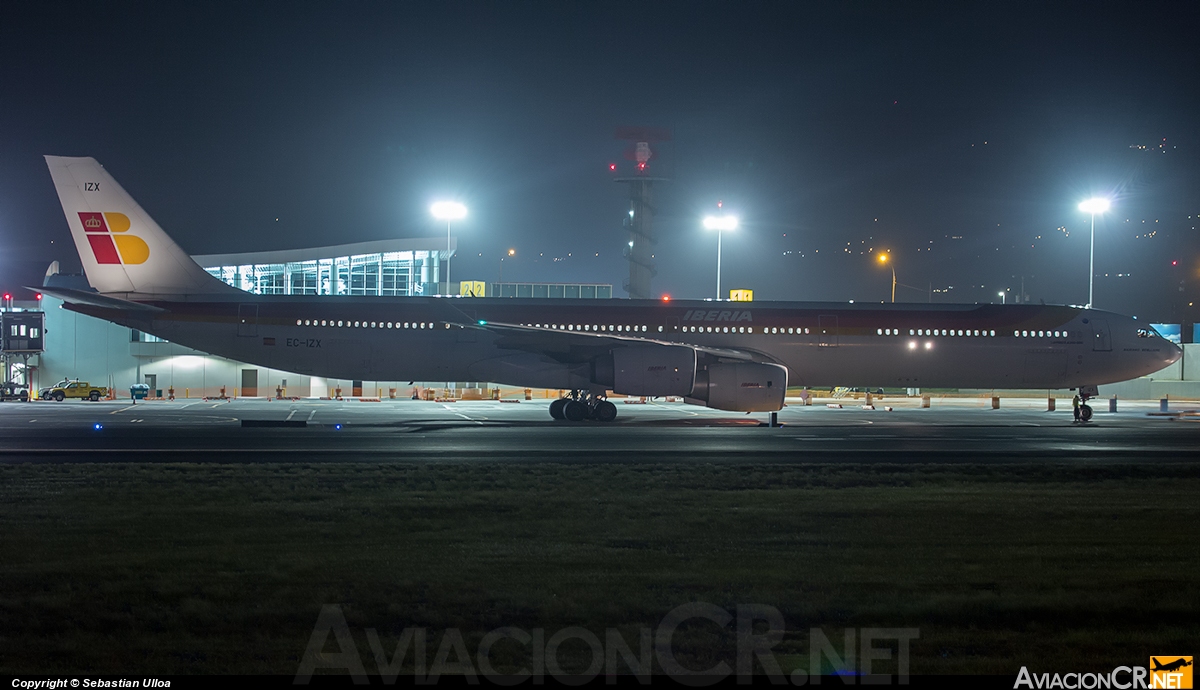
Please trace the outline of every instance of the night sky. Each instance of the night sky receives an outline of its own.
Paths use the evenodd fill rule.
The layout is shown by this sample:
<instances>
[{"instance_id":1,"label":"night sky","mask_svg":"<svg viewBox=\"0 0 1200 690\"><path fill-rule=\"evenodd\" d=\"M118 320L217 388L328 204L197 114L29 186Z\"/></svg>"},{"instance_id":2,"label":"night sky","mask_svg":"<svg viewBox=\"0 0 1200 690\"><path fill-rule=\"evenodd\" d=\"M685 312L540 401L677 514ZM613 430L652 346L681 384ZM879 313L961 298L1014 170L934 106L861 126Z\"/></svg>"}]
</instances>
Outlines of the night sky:
<instances>
[{"instance_id":1,"label":"night sky","mask_svg":"<svg viewBox=\"0 0 1200 690\"><path fill-rule=\"evenodd\" d=\"M291 248L399 237L445 237L427 209L434 199L457 198L471 209L458 226L454 279L496 280L503 253L506 281L603 282L623 294L626 192L608 168L633 169L613 131L624 124L667 128L674 140L657 147L649 172L671 178L658 188L656 294L711 298L715 289L716 238L700 225L720 200L743 224L725 237L723 287L754 289L756 299L880 301L889 298L891 275L873 255L891 249L899 280L898 301L998 302L999 290L1026 291L1031 302L1083 304L1087 298L1088 217L1075 206L1094 194L1112 195L1115 208L1096 222L1096 306L1159 321L1189 320L1200 272L1200 67L1197 26L1188 3L863 3L810 7L808 3L154 3L92 4L6 3L0 11L0 287L37 283L51 259L78 271L78 261L42 155L95 156L187 251L198 254Z\"/></svg>"}]
</instances>

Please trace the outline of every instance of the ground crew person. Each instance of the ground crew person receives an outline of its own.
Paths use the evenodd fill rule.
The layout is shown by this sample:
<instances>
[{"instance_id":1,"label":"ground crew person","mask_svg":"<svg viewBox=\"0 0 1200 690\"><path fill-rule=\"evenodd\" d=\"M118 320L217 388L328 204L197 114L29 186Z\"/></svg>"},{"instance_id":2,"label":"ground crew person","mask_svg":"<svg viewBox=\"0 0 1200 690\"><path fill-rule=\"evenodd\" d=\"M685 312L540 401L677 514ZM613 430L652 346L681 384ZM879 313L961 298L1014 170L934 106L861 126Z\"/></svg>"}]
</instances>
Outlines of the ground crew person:
<instances>
[{"instance_id":1,"label":"ground crew person","mask_svg":"<svg viewBox=\"0 0 1200 690\"><path fill-rule=\"evenodd\" d=\"M1073 398L1073 407L1074 421L1079 422L1081 418L1080 411L1080 397L1077 393Z\"/></svg>"}]
</instances>

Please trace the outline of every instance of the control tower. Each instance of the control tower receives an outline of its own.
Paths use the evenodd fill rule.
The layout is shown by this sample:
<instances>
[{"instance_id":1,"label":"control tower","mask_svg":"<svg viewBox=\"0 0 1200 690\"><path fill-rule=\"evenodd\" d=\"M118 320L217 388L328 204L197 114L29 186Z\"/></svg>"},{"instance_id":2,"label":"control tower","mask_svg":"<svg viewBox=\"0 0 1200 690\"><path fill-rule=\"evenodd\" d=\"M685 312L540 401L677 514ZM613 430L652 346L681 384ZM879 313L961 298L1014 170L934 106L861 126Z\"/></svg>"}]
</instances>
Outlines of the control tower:
<instances>
[{"instance_id":1,"label":"control tower","mask_svg":"<svg viewBox=\"0 0 1200 690\"><path fill-rule=\"evenodd\" d=\"M629 277L623 286L631 299L652 299L651 280L656 274L653 258L656 241L653 230L653 220L656 209L653 196L653 187L656 182L666 182L669 178L656 176L650 173L650 161L655 155L651 148L651 142L669 141L672 135L668 130L648 127L619 127L615 138L631 142L626 151L626 158L633 162L633 175L615 177L616 182L626 184L629 190L629 211L624 223L628 231L627 245L624 249L624 255L629 263ZM610 171L618 172L617 164L610 164Z\"/></svg>"}]
</instances>

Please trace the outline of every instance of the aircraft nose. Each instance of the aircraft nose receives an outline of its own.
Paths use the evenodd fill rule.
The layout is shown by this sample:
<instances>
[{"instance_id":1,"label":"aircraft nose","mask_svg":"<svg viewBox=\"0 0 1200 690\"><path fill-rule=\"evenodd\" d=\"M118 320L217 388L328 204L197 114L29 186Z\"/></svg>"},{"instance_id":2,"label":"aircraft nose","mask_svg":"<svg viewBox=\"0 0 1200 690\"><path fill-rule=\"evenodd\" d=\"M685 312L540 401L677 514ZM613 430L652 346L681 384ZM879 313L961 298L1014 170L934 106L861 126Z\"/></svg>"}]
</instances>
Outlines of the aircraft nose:
<instances>
[{"instance_id":1,"label":"aircraft nose","mask_svg":"<svg viewBox=\"0 0 1200 690\"><path fill-rule=\"evenodd\" d=\"M1166 366L1174 363L1181 359L1183 355L1183 351L1182 347L1168 341L1169 346L1165 363Z\"/></svg>"}]
</instances>

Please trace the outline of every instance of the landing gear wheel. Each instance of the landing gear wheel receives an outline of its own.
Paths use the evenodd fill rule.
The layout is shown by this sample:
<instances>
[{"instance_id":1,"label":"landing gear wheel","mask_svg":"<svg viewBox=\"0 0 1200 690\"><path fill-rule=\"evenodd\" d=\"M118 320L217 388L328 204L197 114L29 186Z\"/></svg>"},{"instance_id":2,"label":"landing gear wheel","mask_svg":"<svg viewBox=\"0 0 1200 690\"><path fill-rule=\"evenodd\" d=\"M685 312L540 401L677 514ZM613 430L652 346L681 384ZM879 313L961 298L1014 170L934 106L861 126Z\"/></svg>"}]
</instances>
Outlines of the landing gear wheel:
<instances>
[{"instance_id":1,"label":"landing gear wheel","mask_svg":"<svg viewBox=\"0 0 1200 690\"><path fill-rule=\"evenodd\" d=\"M564 417L568 420L575 422L582 421L589 416L589 409L584 403L574 400L568 400L563 410Z\"/></svg>"},{"instance_id":2,"label":"landing gear wheel","mask_svg":"<svg viewBox=\"0 0 1200 690\"><path fill-rule=\"evenodd\" d=\"M612 422L617 417L617 409L614 404L606 400L601 400L596 405L593 411L593 418L601 422Z\"/></svg>"},{"instance_id":3,"label":"landing gear wheel","mask_svg":"<svg viewBox=\"0 0 1200 690\"><path fill-rule=\"evenodd\" d=\"M1088 422L1092 419L1093 413L1093 409L1088 405L1084 404L1080 406L1080 419L1084 422Z\"/></svg>"},{"instance_id":4,"label":"landing gear wheel","mask_svg":"<svg viewBox=\"0 0 1200 690\"><path fill-rule=\"evenodd\" d=\"M568 402L572 400L565 398L555 399L550 405L549 410L551 417L557 420L565 419L564 412L564 408Z\"/></svg>"}]
</instances>

